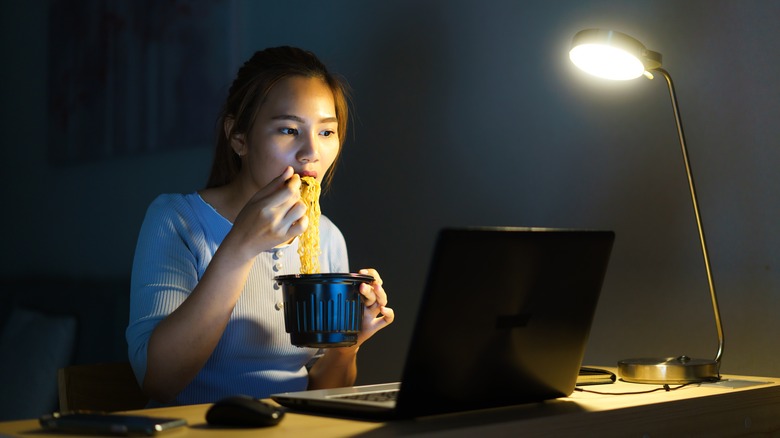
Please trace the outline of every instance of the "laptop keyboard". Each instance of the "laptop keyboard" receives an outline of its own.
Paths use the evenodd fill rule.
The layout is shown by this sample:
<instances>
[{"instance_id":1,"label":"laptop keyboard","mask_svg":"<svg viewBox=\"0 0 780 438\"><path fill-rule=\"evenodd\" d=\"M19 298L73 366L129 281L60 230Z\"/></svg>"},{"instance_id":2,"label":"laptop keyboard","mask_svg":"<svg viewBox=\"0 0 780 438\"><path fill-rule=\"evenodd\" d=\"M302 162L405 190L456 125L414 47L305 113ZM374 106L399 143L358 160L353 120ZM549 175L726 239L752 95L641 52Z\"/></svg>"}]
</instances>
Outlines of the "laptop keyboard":
<instances>
[{"instance_id":1,"label":"laptop keyboard","mask_svg":"<svg viewBox=\"0 0 780 438\"><path fill-rule=\"evenodd\" d=\"M391 390L389 391L373 392L357 394L352 394L336 395L331 398L341 399L356 400L362 400L376 402L380 402L395 401L397 398L398 390Z\"/></svg>"}]
</instances>

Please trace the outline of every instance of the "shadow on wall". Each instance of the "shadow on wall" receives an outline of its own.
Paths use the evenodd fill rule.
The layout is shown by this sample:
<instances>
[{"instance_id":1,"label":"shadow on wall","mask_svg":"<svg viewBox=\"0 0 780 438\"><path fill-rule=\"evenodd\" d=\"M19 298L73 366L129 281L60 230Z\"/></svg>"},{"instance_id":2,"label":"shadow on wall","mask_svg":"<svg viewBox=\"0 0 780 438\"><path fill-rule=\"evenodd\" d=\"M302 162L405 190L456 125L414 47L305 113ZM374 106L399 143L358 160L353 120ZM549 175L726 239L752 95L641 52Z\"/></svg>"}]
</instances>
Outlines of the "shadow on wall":
<instances>
[{"instance_id":1,"label":"shadow on wall","mask_svg":"<svg viewBox=\"0 0 780 438\"><path fill-rule=\"evenodd\" d=\"M61 277L29 277L0 278L0 353L3 359L0 363L0 421L24 418L33 418L58 409L57 370L71 364L126 361L127 357L124 335L129 313L129 278L117 278L90 280Z\"/></svg>"}]
</instances>

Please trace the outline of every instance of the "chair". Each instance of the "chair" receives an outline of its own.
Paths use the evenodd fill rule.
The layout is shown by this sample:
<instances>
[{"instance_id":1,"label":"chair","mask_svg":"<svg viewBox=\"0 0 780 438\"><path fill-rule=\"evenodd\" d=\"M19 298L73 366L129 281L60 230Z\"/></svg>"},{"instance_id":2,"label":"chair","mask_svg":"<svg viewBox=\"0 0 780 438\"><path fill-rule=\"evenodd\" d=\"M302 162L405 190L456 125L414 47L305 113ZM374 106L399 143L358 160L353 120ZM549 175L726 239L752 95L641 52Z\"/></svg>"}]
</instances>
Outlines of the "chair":
<instances>
[{"instance_id":1,"label":"chair","mask_svg":"<svg viewBox=\"0 0 780 438\"><path fill-rule=\"evenodd\" d=\"M119 362L82 365L72 365L58 370L58 386L60 411L85 410L105 411L105 412L141 409L145 407L149 399L142 391L136 379L129 362Z\"/></svg>"}]
</instances>

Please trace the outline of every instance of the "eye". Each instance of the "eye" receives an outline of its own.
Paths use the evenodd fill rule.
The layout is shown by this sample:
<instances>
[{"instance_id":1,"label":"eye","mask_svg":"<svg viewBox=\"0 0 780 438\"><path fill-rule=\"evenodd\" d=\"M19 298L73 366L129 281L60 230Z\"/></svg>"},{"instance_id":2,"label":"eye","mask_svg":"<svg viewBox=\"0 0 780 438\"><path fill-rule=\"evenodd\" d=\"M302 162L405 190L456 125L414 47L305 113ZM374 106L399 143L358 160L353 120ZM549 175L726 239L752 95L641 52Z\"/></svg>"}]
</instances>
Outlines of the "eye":
<instances>
[{"instance_id":1,"label":"eye","mask_svg":"<svg viewBox=\"0 0 780 438\"><path fill-rule=\"evenodd\" d=\"M294 128L281 128L280 131L282 134L289 135L298 135L298 130Z\"/></svg>"},{"instance_id":2,"label":"eye","mask_svg":"<svg viewBox=\"0 0 780 438\"><path fill-rule=\"evenodd\" d=\"M332 130L324 130L326 131L322 131L321 134L322 135L326 137L335 136L336 134L336 132Z\"/></svg>"}]
</instances>

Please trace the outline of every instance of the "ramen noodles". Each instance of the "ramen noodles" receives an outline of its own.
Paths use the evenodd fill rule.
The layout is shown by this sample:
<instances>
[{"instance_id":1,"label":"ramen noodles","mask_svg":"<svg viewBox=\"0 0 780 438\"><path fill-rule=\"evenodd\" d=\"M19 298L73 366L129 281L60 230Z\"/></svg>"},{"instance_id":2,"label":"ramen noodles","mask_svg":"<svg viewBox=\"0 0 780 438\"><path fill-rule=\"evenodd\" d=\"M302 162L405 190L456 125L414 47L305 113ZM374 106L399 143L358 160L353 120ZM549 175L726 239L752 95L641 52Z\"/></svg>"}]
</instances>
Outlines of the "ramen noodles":
<instances>
[{"instance_id":1,"label":"ramen noodles","mask_svg":"<svg viewBox=\"0 0 780 438\"><path fill-rule=\"evenodd\" d=\"M300 258L301 265L300 274L316 274L320 272L319 258L320 252L319 224L321 212L319 202L319 198L321 190L320 184L315 178L308 176L301 177L302 182L301 187L301 197L307 208L307 214L309 221L308 227L300 237L299 241L298 254Z\"/></svg>"}]
</instances>

